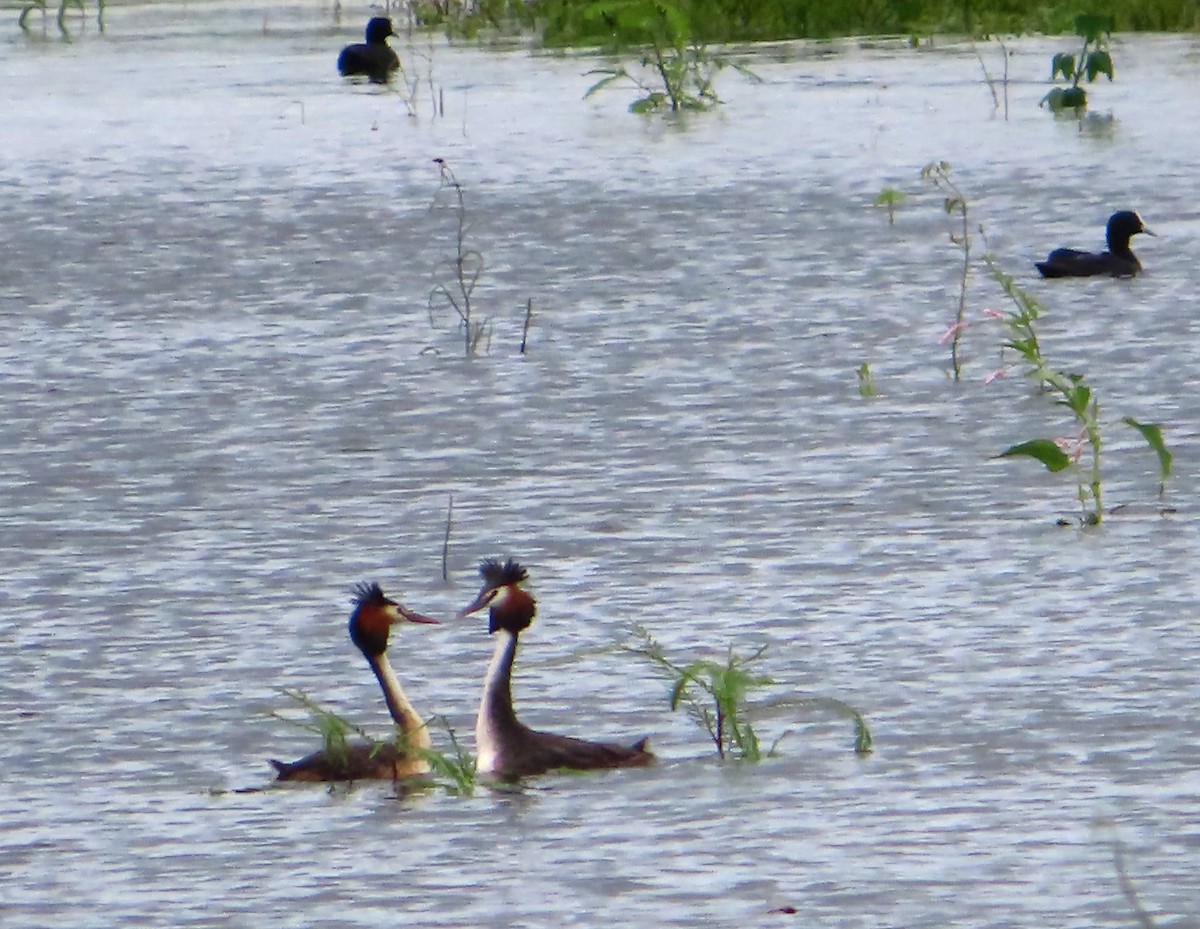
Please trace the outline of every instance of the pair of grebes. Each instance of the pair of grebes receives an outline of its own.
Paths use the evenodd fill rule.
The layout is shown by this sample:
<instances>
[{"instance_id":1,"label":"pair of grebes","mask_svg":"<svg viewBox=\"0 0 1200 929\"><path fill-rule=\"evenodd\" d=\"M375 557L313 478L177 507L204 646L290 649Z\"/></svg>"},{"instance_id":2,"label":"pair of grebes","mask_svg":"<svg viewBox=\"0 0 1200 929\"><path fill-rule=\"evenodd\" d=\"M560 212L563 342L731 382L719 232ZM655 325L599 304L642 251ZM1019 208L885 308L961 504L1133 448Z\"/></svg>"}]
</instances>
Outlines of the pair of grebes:
<instances>
[{"instance_id":1,"label":"pair of grebes","mask_svg":"<svg viewBox=\"0 0 1200 929\"><path fill-rule=\"evenodd\" d=\"M629 745L589 741L535 730L520 722L513 706L511 681L519 634L531 625L536 612L536 600L522 585L529 576L525 568L512 561L485 560L479 569L484 583L476 599L457 614L459 619L485 608L489 610L489 633L499 637L486 676L475 729L478 774L509 781L557 770L588 770L643 766L655 761L644 739ZM437 620L421 615L386 596L378 584L362 584L357 588L354 609L349 622L350 638L363 654L380 684L389 712L400 733L397 742L349 745L344 753L316 752L290 764L272 760L281 781L401 780L419 777L429 772L427 755L432 746L427 726L406 695L387 656L390 629L398 622L437 624Z\"/></svg>"}]
</instances>

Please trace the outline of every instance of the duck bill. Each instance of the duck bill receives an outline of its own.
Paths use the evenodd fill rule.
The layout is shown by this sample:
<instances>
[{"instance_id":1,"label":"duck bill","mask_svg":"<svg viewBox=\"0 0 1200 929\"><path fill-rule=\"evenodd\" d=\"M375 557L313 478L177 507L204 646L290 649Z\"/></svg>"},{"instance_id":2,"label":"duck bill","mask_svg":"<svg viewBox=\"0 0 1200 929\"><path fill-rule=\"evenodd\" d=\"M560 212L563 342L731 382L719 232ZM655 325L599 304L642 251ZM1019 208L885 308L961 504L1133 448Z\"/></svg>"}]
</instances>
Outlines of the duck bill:
<instances>
[{"instance_id":1,"label":"duck bill","mask_svg":"<svg viewBox=\"0 0 1200 929\"><path fill-rule=\"evenodd\" d=\"M1159 235L1148 227L1143 226L1142 233L1151 236L1157 237Z\"/></svg>"},{"instance_id":2,"label":"duck bill","mask_svg":"<svg viewBox=\"0 0 1200 929\"><path fill-rule=\"evenodd\" d=\"M398 612L401 618L410 622L422 624L440 624L440 621L408 609L402 606L398 606Z\"/></svg>"}]
</instances>

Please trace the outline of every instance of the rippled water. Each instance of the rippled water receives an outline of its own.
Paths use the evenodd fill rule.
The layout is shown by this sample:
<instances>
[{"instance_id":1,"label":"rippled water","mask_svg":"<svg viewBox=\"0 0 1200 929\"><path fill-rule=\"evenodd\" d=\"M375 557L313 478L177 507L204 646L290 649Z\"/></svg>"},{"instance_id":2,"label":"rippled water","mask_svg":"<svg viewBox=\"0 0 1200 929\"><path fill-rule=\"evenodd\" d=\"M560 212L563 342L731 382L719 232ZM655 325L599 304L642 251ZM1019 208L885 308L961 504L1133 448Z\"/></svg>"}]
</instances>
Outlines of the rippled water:
<instances>
[{"instance_id":1,"label":"rippled water","mask_svg":"<svg viewBox=\"0 0 1200 929\"><path fill-rule=\"evenodd\" d=\"M399 94L337 81L332 58L362 23L305 7L112 7L107 34L25 39L11 24L0 39L0 315L0 421L3 770L0 919L4 926L597 926L1080 927L1133 925L1109 845L1119 835L1144 905L1161 925L1196 925L1200 741L1195 507L1200 325L1195 322L1195 38L1120 37L1117 82L1096 87L1087 121L1056 120L1036 107L1055 40L1013 41L1009 120L997 113L969 46L805 45L762 49L750 59L763 84L723 75L724 109L683 123L627 115L624 90L582 99L592 59L397 43L427 82L412 117ZM383 732L387 722L375 685L344 635L350 585L375 578L416 608L447 617L474 593L478 558L511 553L529 564L543 611L522 652L517 695L528 722L587 737L649 734L664 763L652 770L543 779L524 793L396 798L389 786L232 792L269 783L267 758L303 755L315 738L270 718L293 686ZM1052 308L1041 329L1049 357L1088 373L1109 413L1162 422L1177 458L1170 519L1136 508L1087 533L1054 525L1074 510L1071 480L992 455L1016 440L1071 431L1061 413L1016 377L985 386L1001 336L982 321L966 334L966 381L950 383L939 337L955 308L957 258L939 200L917 177L930 159L948 159L1000 261ZM720 765L652 670L617 650L630 620L644 624L682 660L765 645L775 696L834 696L860 707L874 727L875 754L857 759L845 722L796 708L759 709L764 736L790 731L777 760ZM414 701L468 735L490 644L479 621L405 630L394 654ZM426 313L435 267L451 253L453 214L432 208L437 156L447 159L466 189L471 241L487 258L476 306L495 325L487 357L465 362L451 321ZM1147 275L1133 282L1037 282L1030 263L1058 244L1096 245L1112 208L1138 208L1161 237L1138 240ZM1108 503L1154 504L1154 461L1132 433L1112 428L1106 453ZM872 201L885 184L910 191L893 228ZM450 585L440 579L448 495L455 501ZM973 319L1002 298L979 276L970 292ZM861 399L854 370L869 360L882 396ZM518 354L526 299L536 306L527 355ZM433 116L427 85L442 91L446 115ZM980 49L997 75L1000 51Z\"/></svg>"}]
</instances>

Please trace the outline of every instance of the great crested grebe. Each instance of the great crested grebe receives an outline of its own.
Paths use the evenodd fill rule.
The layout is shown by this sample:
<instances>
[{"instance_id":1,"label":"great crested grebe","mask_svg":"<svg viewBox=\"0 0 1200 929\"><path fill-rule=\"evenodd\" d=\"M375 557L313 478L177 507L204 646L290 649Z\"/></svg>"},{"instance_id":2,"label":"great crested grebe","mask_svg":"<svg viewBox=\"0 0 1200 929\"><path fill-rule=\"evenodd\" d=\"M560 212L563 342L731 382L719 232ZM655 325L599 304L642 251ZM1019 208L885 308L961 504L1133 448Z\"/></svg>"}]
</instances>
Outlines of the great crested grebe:
<instances>
[{"instance_id":1,"label":"great crested grebe","mask_svg":"<svg viewBox=\"0 0 1200 929\"><path fill-rule=\"evenodd\" d=\"M1120 211L1113 214L1108 221L1106 228L1107 252L1095 253L1066 248L1058 249L1051 252L1045 261L1034 263L1042 276L1048 278L1101 276L1134 277L1143 269L1130 247L1131 236L1141 233L1156 235L1145 226L1140 216L1134 211Z\"/></svg>"},{"instance_id":2,"label":"great crested grebe","mask_svg":"<svg viewBox=\"0 0 1200 929\"><path fill-rule=\"evenodd\" d=\"M427 726L408 699L387 656L390 627L400 621L437 625L438 621L410 610L386 596L377 583L362 583L355 588L355 608L349 620L349 637L362 652L380 684L389 712L399 731L400 741L374 744L356 743L348 745L345 754L318 751L290 763L271 760L280 781L334 781L372 779L397 780L428 773L429 767L423 752L432 747Z\"/></svg>"},{"instance_id":3,"label":"great crested grebe","mask_svg":"<svg viewBox=\"0 0 1200 929\"><path fill-rule=\"evenodd\" d=\"M387 43L387 38L395 35L391 20L386 17L375 17L369 20L365 30L365 42L348 45L340 53L337 62L338 71L343 76L365 76L373 83L387 83L401 64L395 52Z\"/></svg>"},{"instance_id":4,"label":"great crested grebe","mask_svg":"<svg viewBox=\"0 0 1200 929\"><path fill-rule=\"evenodd\" d=\"M536 602L532 595L519 585L529 577L527 570L510 558L506 563L490 559L481 564L480 571L484 584L477 598L457 614L461 618L489 606L489 632L500 636L488 670L476 724L477 771L508 781L557 769L587 770L649 765L656 759L647 749L644 738L629 746L594 742L534 730L519 722L514 709L511 692L511 678L519 634L531 624L536 612Z\"/></svg>"}]
</instances>

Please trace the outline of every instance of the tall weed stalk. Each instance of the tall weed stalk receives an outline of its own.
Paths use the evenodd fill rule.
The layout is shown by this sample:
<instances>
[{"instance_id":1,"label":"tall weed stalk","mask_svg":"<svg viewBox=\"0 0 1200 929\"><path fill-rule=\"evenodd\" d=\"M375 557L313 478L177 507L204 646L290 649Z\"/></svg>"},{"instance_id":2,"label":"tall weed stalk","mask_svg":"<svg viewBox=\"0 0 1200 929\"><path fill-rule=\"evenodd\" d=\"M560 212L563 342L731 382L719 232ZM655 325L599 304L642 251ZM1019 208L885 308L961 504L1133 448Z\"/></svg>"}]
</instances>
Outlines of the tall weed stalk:
<instances>
[{"instance_id":1,"label":"tall weed stalk","mask_svg":"<svg viewBox=\"0 0 1200 929\"><path fill-rule=\"evenodd\" d=\"M1054 367L1044 358L1035 325L1044 311L1042 304L1016 284L1012 276L1005 273L991 256L985 256L984 260L991 275L1015 307L1006 313L992 313L1007 329L1006 349L1016 353L1024 366L1024 374L1042 389L1057 395L1059 403L1070 410L1079 434L1074 440L1036 438L1009 447L997 457L1027 456L1039 461L1051 472L1058 472L1072 466L1079 467L1086 451L1087 465L1081 468L1077 482L1077 495L1082 509L1081 522L1088 526L1101 524L1105 513L1101 464L1101 454L1104 442L1099 400L1083 374L1065 372ZM1159 425L1142 423L1126 415L1119 422L1136 430L1156 454L1159 467L1159 496L1163 495L1172 468L1173 456L1167 448Z\"/></svg>"},{"instance_id":2,"label":"tall weed stalk","mask_svg":"<svg viewBox=\"0 0 1200 929\"><path fill-rule=\"evenodd\" d=\"M434 198L433 209L449 192L451 209L455 218L455 226L452 257L438 266L441 279L430 291L428 302L431 326L435 321L436 313L450 308L457 317L463 336L464 353L467 358L475 357L483 346L486 350L492 327L488 317L479 318L472 301L475 289L484 268L483 256L479 251L467 245L468 224L464 190L451 168L443 158L435 158L434 162L439 168L440 186Z\"/></svg>"}]
</instances>

